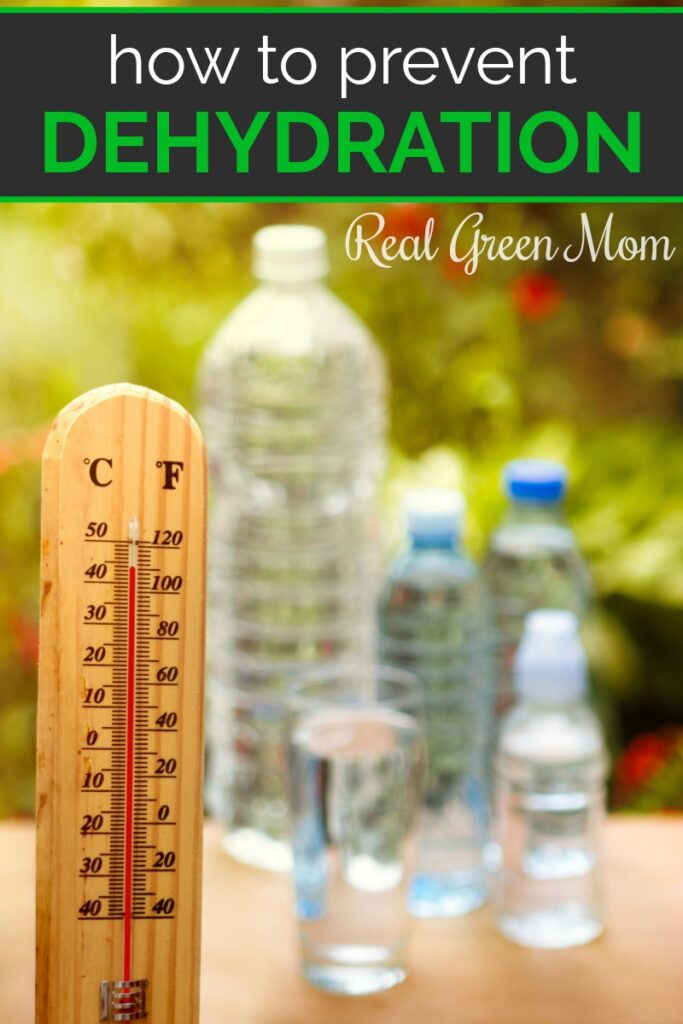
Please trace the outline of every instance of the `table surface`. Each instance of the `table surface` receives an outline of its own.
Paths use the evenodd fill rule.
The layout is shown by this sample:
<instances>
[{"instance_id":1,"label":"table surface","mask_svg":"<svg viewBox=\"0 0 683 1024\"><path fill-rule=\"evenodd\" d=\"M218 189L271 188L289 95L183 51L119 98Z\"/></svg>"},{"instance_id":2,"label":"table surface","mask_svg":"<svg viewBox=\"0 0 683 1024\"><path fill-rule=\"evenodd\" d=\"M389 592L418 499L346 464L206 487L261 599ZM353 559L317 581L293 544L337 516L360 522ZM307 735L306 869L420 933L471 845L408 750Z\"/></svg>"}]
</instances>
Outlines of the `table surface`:
<instances>
[{"instance_id":1,"label":"table surface","mask_svg":"<svg viewBox=\"0 0 683 1024\"><path fill-rule=\"evenodd\" d=\"M495 932L487 907L464 918L414 923L410 978L392 991L360 999L329 996L312 989L299 976L289 880L235 864L221 850L216 826L206 826L201 1024L683 1024L683 819L675 817L621 817L609 819L606 837L608 927L604 936L589 946L565 951L524 950L508 943ZM33 1024L33 828L29 823L0 823L0 1021L4 1024Z\"/></svg>"}]
</instances>

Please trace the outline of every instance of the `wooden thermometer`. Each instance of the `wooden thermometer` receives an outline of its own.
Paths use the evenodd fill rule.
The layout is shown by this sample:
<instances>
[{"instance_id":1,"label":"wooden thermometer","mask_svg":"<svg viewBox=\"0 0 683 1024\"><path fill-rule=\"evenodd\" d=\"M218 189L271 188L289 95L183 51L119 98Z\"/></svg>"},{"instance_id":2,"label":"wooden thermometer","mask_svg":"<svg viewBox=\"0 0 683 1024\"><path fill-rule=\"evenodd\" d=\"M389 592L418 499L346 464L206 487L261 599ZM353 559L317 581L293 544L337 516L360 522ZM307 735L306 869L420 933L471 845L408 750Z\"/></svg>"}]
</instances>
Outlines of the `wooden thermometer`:
<instances>
[{"instance_id":1,"label":"wooden thermometer","mask_svg":"<svg viewBox=\"0 0 683 1024\"><path fill-rule=\"evenodd\" d=\"M151 1024L197 1024L198 1008L202 828L202 762L206 478L204 446L197 426L181 407L157 393L129 384L92 390L65 408L53 425L43 457L42 551L37 804L37 939L36 1024L88 1024L146 1019Z\"/></svg>"}]
</instances>

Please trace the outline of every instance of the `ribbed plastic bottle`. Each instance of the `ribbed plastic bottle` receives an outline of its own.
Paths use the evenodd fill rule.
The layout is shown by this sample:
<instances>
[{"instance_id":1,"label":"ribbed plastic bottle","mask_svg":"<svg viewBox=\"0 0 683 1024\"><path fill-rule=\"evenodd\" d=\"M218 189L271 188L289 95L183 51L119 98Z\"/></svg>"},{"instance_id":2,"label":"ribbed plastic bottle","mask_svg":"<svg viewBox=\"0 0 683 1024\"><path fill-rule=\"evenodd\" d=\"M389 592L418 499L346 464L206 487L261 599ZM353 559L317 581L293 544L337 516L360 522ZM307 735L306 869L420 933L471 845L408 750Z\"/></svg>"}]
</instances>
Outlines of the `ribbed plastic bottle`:
<instances>
[{"instance_id":1,"label":"ribbed plastic bottle","mask_svg":"<svg viewBox=\"0 0 683 1024\"><path fill-rule=\"evenodd\" d=\"M427 745L427 771L422 828L418 844L416 873L411 892L411 911L421 918L464 914L485 902L487 890L484 856L489 826L487 780L493 711L493 681L487 641L491 637L486 597L478 568L463 550L461 541L465 508L464 498L454 491L414 491L406 500L408 544L389 569L378 601L379 657L383 663L412 670L420 680L423 697Z\"/></svg>"},{"instance_id":2,"label":"ribbed plastic bottle","mask_svg":"<svg viewBox=\"0 0 683 1024\"><path fill-rule=\"evenodd\" d=\"M583 618L591 599L591 583L589 573L564 514L564 502L567 485L567 471L561 464L547 460L531 459L509 462L504 469L504 487L509 503L507 514L491 538L482 569L491 595L498 649L496 677L498 715L504 713L514 701L514 659L522 634L526 615L535 609L552 608L571 610Z\"/></svg>"},{"instance_id":3,"label":"ribbed plastic bottle","mask_svg":"<svg viewBox=\"0 0 683 1024\"><path fill-rule=\"evenodd\" d=\"M207 747L207 797L210 808L226 823L225 847L240 860L263 867L287 868L289 859L284 781L284 694L293 676L305 666L366 655L374 646L373 626L379 561L373 504L384 463L384 370L381 356L363 323L322 284L328 268L325 234L314 226L275 226L259 230L253 241L253 273L261 284L227 319L208 348L201 369L202 420L209 453L210 474Z\"/></svg>"},{"instance_id":4,"label":"ribbed plastic bottle","mask_svg":"<svg viewBox=\"0 0 683 1024\"><path fill-rule=\"evenodd\" d=\"M586 702L586 658L579 638L577 616L562 610L541 610L529 615L516 660L517 705L502 719L495 762L494 831L500 853L500 866L491 894L498 927L505 936L522 945L546 948L562 948L587 943L603 931L603 899L600 860L601 833L604 814L607 762L600 723Z\"/></svg>"}]
</instances>

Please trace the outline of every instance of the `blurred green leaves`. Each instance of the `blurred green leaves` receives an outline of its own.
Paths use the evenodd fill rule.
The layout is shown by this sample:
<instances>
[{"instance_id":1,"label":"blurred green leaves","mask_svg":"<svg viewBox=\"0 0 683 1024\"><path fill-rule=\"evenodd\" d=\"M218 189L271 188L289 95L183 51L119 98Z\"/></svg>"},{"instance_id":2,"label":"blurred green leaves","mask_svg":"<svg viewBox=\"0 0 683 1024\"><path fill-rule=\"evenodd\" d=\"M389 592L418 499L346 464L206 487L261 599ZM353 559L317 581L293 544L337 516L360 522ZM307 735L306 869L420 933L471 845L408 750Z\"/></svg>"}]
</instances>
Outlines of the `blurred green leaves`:
<instances>
[{"instance_id":1,"label":"blurred green leaves","mask_svg":"<svg viewBox=\"0 0 683 1024\"><path fill-rule=\"evenodd\" d=\"M394 234L418 228L434 214L441 251L435 262L395 265L387 271L345 259L342 236L359 207L345 205L275 206L229 204L155 204L23 205L0 207L0 802L0 814L30 809L35 674L29 629L36 619L39 513L39 451L43 432L63 405L88 388L122 379L149 385L194 409L196 367L203 347L221 320L250 288L249 249L252 231L274 220L318 223L330 233L333 286L371 327L386 354L392 385L390 396L392 456L383 498L387 547L398 541L400 493L413 482L461 486L470 498L469 543L478 555L503 508L498 477L503 461L517 455L543 455L567 460L572 478L569 514L594 573L601 602L591 641L596 671L617 702L626 736L647 725L683 719L683 459L681 455L681 413L683 406L683 262L679 252L671 263L485 264L470 278L446 259L449 234L471 207L382 207ZM575 237L580 210L573 206L498 206L486 208L487 231L499 234L551 233L561 242ZM633 206L615 210L615 232L683 235L683 209ZM608 211L594 207L596 230Z\"/></svg>"}]
</instances>

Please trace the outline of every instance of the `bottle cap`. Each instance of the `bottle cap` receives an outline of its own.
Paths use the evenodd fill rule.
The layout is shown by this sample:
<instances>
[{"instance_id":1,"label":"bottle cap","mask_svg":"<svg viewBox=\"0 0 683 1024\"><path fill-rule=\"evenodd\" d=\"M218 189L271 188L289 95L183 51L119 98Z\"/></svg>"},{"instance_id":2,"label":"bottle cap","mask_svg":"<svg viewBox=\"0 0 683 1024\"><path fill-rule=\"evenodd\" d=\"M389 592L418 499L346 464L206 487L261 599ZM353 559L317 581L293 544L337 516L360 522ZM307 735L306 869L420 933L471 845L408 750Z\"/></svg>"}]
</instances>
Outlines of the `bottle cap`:
<instances>
[{"instance_id":1,"label":"bottle cap","mask_svg":"<svg viewBox=\"0 0 683 1024\"><path fill-rule=\"evenodd\" d=\"M504 469L504 489L509 499L542 504L552 504L561 501L565 495L567 483L567 470L562 464L553 461L541 459L522 459L509 462Z\"/></svg>"},{"instance_id":2,"label":"bottle cap","mask_svg":"<svg viewBox=\"0 0 683 1024\"><path fill-rule=\"evenodd\" d=\"M312 281L324 277L329 269L326 237L323 231L316 227L304 225L272 225L259 230L253 237L252 269L254 276L260 280L275 282L297 282Z\"/></svg>"},{"instance_id":3,"label":"bottle cap","mask_svg":"<svg viewBox=\"0 0 683 1024\"><path fill-rule=\"evenodd\" d=\"M410 491L406 496L404 504L408 532L413 540L425 542L439 542L449 541L461 532L466 508L466 503L463 495L454 490L433 488Z\"/></svg>"},{"instance_id":4,"label":"bottle cap","mask_svg":"<svg viewBox=\"0 0 683 1024\"><path fill-rule=\"evenodd\" d=\"M577 616L573 612L562 610L538 610L526 616L522 640L517 652L515 664L515 681L517 689L522 699L550 703L566 703L580 698L586 692L587 660L579 635L579 624Z\"/></svg>"}]
</instances>

